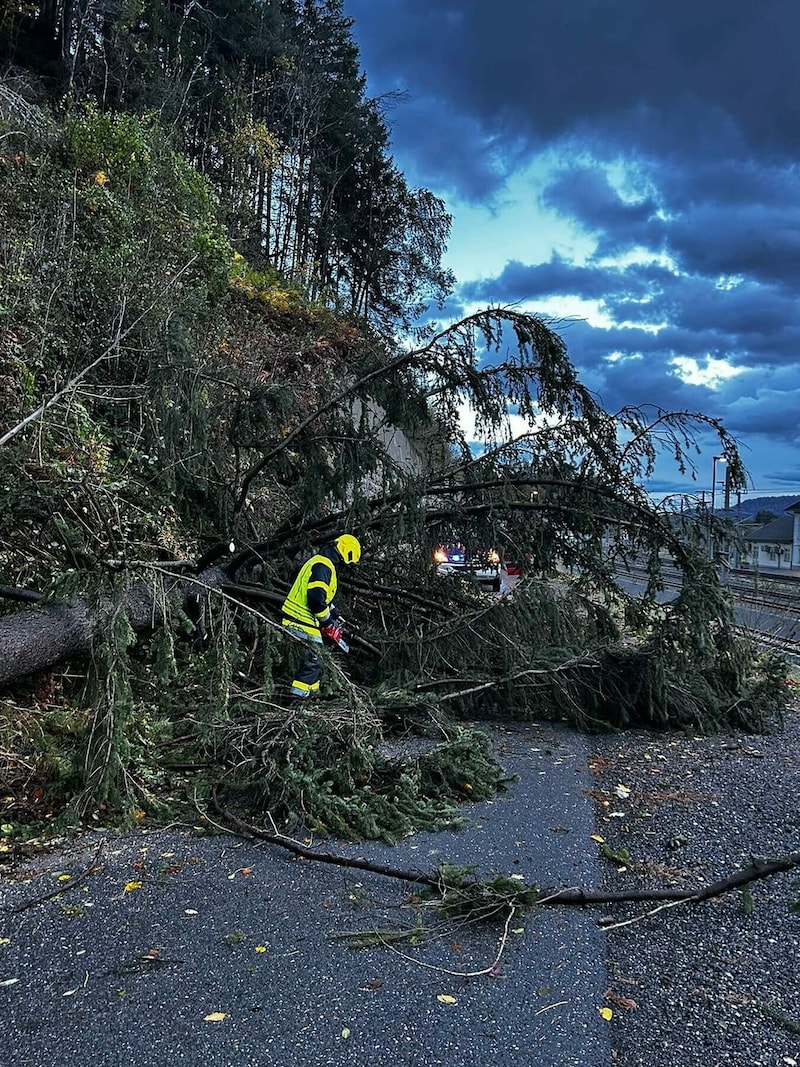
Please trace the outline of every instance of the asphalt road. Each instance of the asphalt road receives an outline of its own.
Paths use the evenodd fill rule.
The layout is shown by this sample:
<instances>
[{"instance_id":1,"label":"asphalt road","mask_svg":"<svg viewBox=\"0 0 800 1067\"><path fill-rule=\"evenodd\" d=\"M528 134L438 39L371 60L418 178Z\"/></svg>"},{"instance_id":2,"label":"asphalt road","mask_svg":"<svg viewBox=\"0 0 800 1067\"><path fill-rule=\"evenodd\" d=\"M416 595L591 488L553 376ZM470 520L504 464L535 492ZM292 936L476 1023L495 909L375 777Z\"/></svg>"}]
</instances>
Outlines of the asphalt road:
<instances>
[{"instance_id":1,"label":"asphalt road","mask_svg":"<svg viewBox=\"0 0 800 1067\"><path fill-rule=\"evenodd\" d=\"M489 1063L497 1067L604 1067L611 1062L609 1025L600 1013L607 982L604 937L592 912L570 907L540 908L496 923L470 924L455 920L417 941L354 950L342 933L413 926L425 910L407 903L413 887L398 880L296 859L274 846L180 830L139 830L119 837L96 833L5 878L0 891L0 1067L80 1067L118 1063L142 1066L350 1065L428 1067ZM519 725L494 732L501 761L519 779L501 797L469 807L470 826L459 832L416 835L393 845L323 846L411 870L428 869L443 860L477 866L483 872L515 875L544 887L599 884L588 771L586 738L551 725ZM102 842L94 871L86 874Z\"/></svg>"}]
</instances>

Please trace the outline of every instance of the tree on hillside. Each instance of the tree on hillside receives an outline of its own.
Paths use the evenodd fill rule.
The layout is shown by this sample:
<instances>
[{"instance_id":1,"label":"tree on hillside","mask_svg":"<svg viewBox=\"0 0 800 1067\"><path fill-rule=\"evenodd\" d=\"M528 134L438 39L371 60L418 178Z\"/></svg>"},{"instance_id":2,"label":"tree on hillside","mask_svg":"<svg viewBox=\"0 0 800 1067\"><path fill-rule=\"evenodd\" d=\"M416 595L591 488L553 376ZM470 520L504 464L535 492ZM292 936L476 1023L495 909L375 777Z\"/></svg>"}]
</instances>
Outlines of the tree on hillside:
<instances>
[{"instance_id":1,"label":"tree on hillside","mask_svg":"<svg viewBox=\"0 0 800 1067\"><path fill-rule=\"evenodd\" d=\"M0 25L0 59L34 74L56 104L91 101L101 112L159 116L160 126L169 130L175 146L212 184L223 206L228 233L251 262L301 286L311 296L345 313L370 318L385 331L407 328L422 307L444 300L452 286L452 276L441 265L451 223L442 203L426 190L411 190L391 159L389 134L379 101L370 100L342 0L218 0L188 5L151 0L116 8L93 0L83 4L14 5ZM38 49L46 36L49 49Z\"/></svg>"}]
</instances>

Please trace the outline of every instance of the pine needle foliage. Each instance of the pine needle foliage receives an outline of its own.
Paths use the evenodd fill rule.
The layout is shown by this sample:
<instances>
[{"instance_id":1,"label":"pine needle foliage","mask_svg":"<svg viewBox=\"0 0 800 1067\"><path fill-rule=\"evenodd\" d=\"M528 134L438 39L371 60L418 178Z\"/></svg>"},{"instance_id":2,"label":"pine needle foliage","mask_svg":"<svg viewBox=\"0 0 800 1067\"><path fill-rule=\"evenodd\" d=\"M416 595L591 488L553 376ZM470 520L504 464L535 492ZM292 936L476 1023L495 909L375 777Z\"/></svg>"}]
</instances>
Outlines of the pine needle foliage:
<instances>
[{"instance_id":1,"label":"pine needle foliage","mask_svg":"<svg viewBox=\"0 0 800 1067\"><path fill-rule=\"evenodd\" d=\"M380 720L363 704L327 704L313 711L303 708L292 711L238 702L236 727L223 733L230 748L228 753L215 752L217 760L236 767L236 779L223 781L218 793L227 803L243 805L282 832L308 831L350 839L381 839L392 841L420 830L456 828L464 823L463 802L491 797L502 787L505 776L492 753L489 735L477 729L452 725L436 744L394 753L383 741Z\"/></svg>"}]
</instances>

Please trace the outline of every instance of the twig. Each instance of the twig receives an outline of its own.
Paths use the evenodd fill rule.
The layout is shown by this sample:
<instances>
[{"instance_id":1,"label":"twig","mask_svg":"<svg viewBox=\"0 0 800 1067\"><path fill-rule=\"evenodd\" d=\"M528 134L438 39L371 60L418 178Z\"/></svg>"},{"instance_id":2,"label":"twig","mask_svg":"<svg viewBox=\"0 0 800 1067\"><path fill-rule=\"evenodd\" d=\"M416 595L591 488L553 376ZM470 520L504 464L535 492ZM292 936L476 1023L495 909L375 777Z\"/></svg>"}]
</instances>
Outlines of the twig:
<instances>
[{"instance_id":1,"label":"twig","mask_svg":"<svg viewBox=\"0 0 800 1067\"><path fill-rule=\"evenodd\" d=\"M60 886L51 892L40 897L35 898L13 908L9 909L11 914L16 914L54 898L80 884L87 875L92 872L106 843L105 839L100 842L92 860L86 868L80 873L78 877Z\"/></svg>"},{"instance_id":2,"label":"twig","mask_svg":"<svg viewBox=\"0 0 800 1067\"><path fill-rule=\"evenodd\" d=\"M516 910L512 904L509 910L500 939L498 951L493 962L489 966L473 972L462 972L440 967L415 958L401 951L385 941L378 932L377 937L384 946L402 958L421 967L454 977L469 978L479 977L495 972L507 944L509 926Z\"/></svg>"},{"instance_id":3,"label":"twig","mask_svg":"<svg viewBox=\"0 0 800 1067\"><path fill-rule=\"evenodd\" d=\"M641 922L667 909L693 902L693 898L668 901L645 913L626 920L610 923L600 921L598 925L605 931L613 930Z\"/></svg>"},{"instance_id":4,"label":"twig","mask_svg":"<svg viewBox=\"0 0 800 1067\"><path fill-rule=\"evenodd\" d=\"M534 1015L537 1016L561 1006L562 1006L570 1002L565 1000L564 1001L556 1002L541 1008L534 1012Z\"/></svg>"}]
</instances>

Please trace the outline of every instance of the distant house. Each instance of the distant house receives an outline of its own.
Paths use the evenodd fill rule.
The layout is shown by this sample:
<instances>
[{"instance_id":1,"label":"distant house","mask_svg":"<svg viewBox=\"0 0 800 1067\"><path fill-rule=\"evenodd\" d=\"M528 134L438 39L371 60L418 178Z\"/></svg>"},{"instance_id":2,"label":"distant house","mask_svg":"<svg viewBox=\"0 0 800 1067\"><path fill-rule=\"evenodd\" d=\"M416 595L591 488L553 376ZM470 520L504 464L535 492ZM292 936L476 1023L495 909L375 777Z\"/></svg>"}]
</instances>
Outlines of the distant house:
<instances>
[{"instance_id":1,"label":"distant house","mask_svg":"<svg viewBox=\"0 0 800 1067\"><path fill-rule=\"evenodd\" d=\"M742 559L742 563L760 569L800 570L800 500L785 509L786 514L760 527L744 534L744 540L749 550L747 560Z\"/></svg>"}]
</instances>

